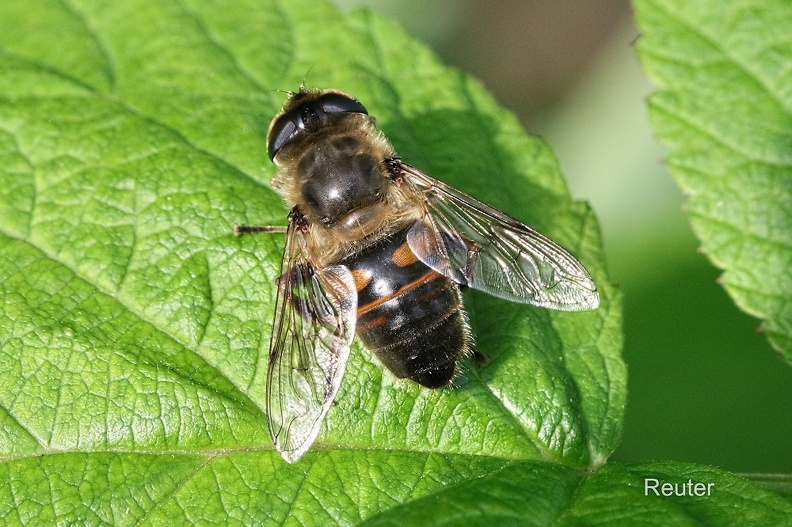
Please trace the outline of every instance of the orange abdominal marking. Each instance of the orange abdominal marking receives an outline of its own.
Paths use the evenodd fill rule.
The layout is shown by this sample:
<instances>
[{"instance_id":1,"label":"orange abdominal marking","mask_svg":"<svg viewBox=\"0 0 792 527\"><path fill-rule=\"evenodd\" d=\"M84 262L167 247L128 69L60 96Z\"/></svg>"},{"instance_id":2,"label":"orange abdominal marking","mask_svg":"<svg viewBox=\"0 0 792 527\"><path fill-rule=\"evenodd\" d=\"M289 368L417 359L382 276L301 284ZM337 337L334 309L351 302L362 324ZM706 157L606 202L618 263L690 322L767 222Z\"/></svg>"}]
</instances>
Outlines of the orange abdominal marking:
<instances>
[{"instance_id":1,"label":"orange abdominal marking","mask_svg":"<svg viewBox=\"0 0 792 527\"><path fill-rule=\"evenodd\" d=\"M351 271L355 284L356 290L359 292L366 288L372 279L372 274L370 270L366 269L355 269Z\"/></svg>"},{"instance_id":2,"label":"orange abdominal marking","mask_svg":"<svg viewBox=\"0 0 792 527\"><path fill-rule=\"evenodd\" d=\"M443 277L444 276L430 269L424 274L418 278L400 288L391 294L387 295L358 308L357 313L358 319L376 307L397 297L419 286Z\"/></svg>"},{"instance_id":3,"label":"orange abdominal marking","mask_svg":"<svg viewBox=\"0 0 792 527\"><path fill-rule=\"evenodd\" d=\"M364 329L362 330L367 330L384 326L391 320L388 316L381 315L372 320L367 322L363 324L358 324L357 329L359 330Z\"/></svg>"},{"instance_id":4,"label":"orange abdominal marking","mask_svg":"<svg viewBox=\"0 0 792 527\"><path fill-rule=\"evenodd\" d=\"M415 263L419 260L418 259L410 248L407 242L405 242L396 249L393 253L391 259L398 267L406 267Z\"/></svg>"}]
</instances>

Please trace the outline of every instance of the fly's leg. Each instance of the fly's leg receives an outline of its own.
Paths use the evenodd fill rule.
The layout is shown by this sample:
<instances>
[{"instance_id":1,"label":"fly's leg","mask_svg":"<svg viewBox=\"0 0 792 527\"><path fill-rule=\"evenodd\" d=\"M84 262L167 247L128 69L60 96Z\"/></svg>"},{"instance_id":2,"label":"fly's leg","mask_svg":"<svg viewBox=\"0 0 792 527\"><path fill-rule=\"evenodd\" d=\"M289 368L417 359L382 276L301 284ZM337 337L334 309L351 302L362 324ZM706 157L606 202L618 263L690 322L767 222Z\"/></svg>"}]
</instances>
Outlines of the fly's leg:
<instances>
[{"instance_id":1,"label":"fly's leg","mask_svg":"<svg viewBox=\"0 0 792 527\"><path fill-rule=\"evenodd\" d=\"M266 233L280 233L284 234L288 232L289 226L262 226L240 225L235 225L234 230L235 237L243 234ZM300 211L298 206L294 206L288 215L289 222L304 232L308 230L308 222L304 214Z\"/></svg>"},{"instance_id":2,"label":"fly's leg","mask_svg":"<svg viewBox=\"0 0 792 527\"><path fill-rule=\"evenodd\" d=\"M244 234L269 233L287 233L287 226L263 226L241 225L234 225L234 236L240 236Z\"/></svg>"},{"instance_id":3,"label":"fly's leg","mask_svg":"<svg viewBox=\"0 0 792 527\"><path fill-rule=\"evenodd\" d=\"M482 368L489 360L489 356L481 353L474 348L472 351L472 358L478 368Z\"/></svg>"}]
</instances>

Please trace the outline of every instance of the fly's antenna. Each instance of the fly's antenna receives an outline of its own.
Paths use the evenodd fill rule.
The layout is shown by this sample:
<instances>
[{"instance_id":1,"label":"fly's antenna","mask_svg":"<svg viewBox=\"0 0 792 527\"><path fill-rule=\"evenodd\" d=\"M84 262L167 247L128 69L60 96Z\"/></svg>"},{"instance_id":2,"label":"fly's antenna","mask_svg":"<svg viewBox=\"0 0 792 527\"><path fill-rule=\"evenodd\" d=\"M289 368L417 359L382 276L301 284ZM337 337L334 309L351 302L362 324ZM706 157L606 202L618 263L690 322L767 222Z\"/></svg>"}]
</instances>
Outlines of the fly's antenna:
<instances>
[{"instance_id":1,"label":"fly's antenna","mask_svg":"<svg viewBox=\"0 0 792 527\"><path fill-rule=\"evenodd\" d=\"M307 77L308 77L315 65L311 65L306 72L299 86L299 91L295 92L291 90L275 89L269 89L264 92L269 93L276 92L286 94L290 99L294 97L307 91L306 84Z\"/></svg>"},{"instance_id":2,"label":"fly's antenna","mask_svg":"<svg viewBox=\"0 0 792 527\"><path fill-rule=\"evenodd\" d=\"M305 74L304 73L303 79L300 85L300 93L304 92L306 88L306 82L307 78L313 69L315 65L316 64L312 64L308 69Z\"/></svg>"},{"instance_id":3,"label":"fly's antenna","mask_svg":"<svg viewBox=\"0 0 792 527\"><path fill-rule=\"evenodd\" d=\"M274 92L286 94L289 97L293 97L296 93L290 90L276 89L269 89L264 92L265 93L272 93Z\"/></svg>"}]
</instances>

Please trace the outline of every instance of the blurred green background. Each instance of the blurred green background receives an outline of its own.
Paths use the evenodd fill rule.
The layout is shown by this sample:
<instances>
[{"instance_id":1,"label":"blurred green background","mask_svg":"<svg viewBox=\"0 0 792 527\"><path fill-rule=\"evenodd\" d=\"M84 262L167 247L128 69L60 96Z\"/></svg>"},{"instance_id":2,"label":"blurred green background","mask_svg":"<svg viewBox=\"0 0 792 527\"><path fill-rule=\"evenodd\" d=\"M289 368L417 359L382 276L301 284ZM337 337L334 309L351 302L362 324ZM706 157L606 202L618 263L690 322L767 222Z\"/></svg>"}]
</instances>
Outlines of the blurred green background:
<instances>
[{"instance_id":1,"label":"blurred green background","mask_svg":"<svg viewBox=\"0 0 792 527\"><path fill-rule=\"evenodd\" d=\"M590 201L600 220L611 277L622 289L624 300L625 360L629 368L628 401L622 444L611 459L622 461L677 460L708 464L743 473L792 472L792 450L789 437L792 430L792 368L785 364L758 331L759 321L741 312L715 280L721 273L697 252L698 243L682 210L684 199L662 162L664 151L654 140L644 101L653 88L640 69L634 44L639 35L628 0L501 0L485 2L450 0L389 2L385 0L335 0L344 11L365 5L406 27L407 32L430 46L446 62L481 80L499 102L519 115L529 133L545 137L558 157L574 198Z\"/></svg>"}]
</instances>

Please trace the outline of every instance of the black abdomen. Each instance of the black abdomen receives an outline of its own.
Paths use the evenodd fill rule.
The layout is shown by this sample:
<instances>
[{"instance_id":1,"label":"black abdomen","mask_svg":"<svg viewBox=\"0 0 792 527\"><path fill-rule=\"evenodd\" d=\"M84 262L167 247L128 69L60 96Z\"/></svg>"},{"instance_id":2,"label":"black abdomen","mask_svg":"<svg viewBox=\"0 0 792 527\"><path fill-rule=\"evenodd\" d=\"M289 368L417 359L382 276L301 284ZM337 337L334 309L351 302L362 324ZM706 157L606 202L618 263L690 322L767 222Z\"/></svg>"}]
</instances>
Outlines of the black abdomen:
<instances>
[{"instance_id":1,"label":"black abdomen","mask_svg":"<svg viewBox=\"0 0 792 527\"><path fill-rule=\"evenodd\" d=\"M358 293L357 333L365 345L375 353L381 362L400 378L409 378L429 388L439 388L450 383L455 373L457 359L469 351L471 338L458 287L455 283L429 268L417 259L406 244L406 229L341 261L353 272Z\"/></svg>"}]
</instances>

